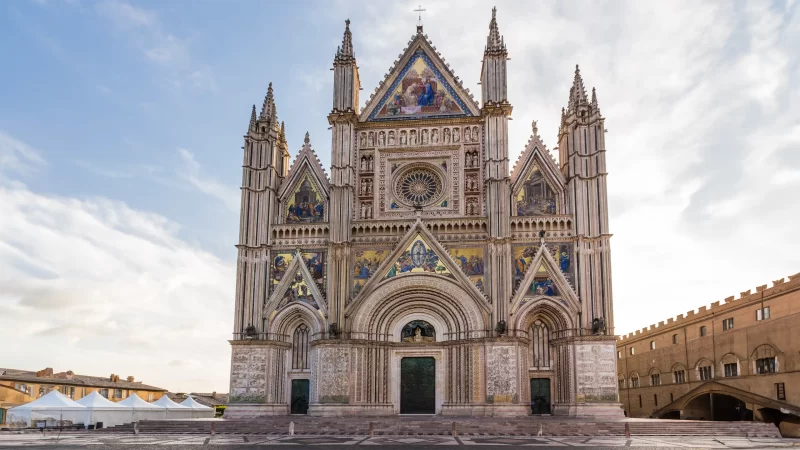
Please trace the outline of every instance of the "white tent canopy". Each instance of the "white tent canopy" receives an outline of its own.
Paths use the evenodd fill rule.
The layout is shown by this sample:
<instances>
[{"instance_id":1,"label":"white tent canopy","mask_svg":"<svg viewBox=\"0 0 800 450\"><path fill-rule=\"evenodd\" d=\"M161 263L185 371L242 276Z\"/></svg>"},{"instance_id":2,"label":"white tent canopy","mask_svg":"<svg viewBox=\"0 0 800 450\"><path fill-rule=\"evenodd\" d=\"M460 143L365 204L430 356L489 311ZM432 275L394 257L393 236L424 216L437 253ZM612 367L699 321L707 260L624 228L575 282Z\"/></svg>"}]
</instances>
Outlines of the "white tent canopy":
<instances>
[{"instance_id":1,"label":"white tent canopy","mask_svg":"<svg viewBox=\"0 0 800 450\"><path fill-rule=\"evenodd\" d=\"M84 424L87 417L87 408L84 406L68 398L56 390L52 390L47 394L34 401L28 403L8 410L7 424L18 426L34 426L41 422L45 422L47 426L54 426L60 423L64 425L73 424Z\"/></svg>"},{"instance_id":2,"label":"white tent canopy","mask_svg":"<svg viewBox=\"0 0 800 450\"><path fill-rule=\"evenodd\" d=\"M116 404L132 407L134 412L133 416L135 421L142 420L150 420L165 419L167 416L167 409L162 406L149 403L141 399L137 394L133 393L127 398Z\"/></svg>"},{"instance_id":3,"label":"white tent canopy","mask_svg":"<svg viewBox=\"0 0 800 450\"><path fill-rule=\"evenodd\" d=\"M116 403L110 401L101 395L96 390L76 402L86 407L88 411L87 419L87 424L91 424L95 425L99 422L102 422L104 427L124 424L134 421L134 409L129 406Z\"/></svg>"},{"instance_id":4,"label":"white tent canopy","mask_svg":"<svg viewBox=\"0 0 800 450\"><path fill-rule=\"evenodd\" d=\"M193 409L177 403L172 400L165 394L158 400L152 403L166 408L167 412L167 418L172 419L185 419L192 418Z\"/></svg>"},{"instance_id":5,"label":"white tent canopy","mask_svg":"<svg viewBox=\"0 0 800 450\"><path fill-rule=\"evenodd\" d=\"M216 410L213 408L205 406L199 403L191 397L189 397L180 404L185 407L192 408L192 418L212 418L215 416Z\"/></svg>"}]
</instances>

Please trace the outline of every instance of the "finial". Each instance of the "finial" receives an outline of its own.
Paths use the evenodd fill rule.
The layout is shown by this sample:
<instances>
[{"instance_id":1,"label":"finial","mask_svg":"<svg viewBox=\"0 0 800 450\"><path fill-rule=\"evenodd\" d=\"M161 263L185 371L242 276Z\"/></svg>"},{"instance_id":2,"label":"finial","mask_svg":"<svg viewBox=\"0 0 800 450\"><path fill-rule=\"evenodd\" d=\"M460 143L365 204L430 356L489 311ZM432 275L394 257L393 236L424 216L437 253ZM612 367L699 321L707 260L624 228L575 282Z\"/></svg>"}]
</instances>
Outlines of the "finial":
<instances>
[{"instance_id":1,"label":"finial","mask_svg":"<svg viewBox=\"0 0 800 450\"><path fill-rule=\"evenodd\" d=\"M310 138L308 130L305 134L304 141L304 145L306 146L310 145Z\"/></svg>"},{"instance_id":2,"label":"finial","mask_svg":"<svg viewBox=\"0 0 800 450\"><path fill-rule=\"evenodd\" d=\"M594 110L599 110L599 107L597 99L596 90L594 86L592 89L592 93L591 104Z\"/></svg>"},{"instance_id":3,"label":"finial","mask_svg":"<svg viewBox=\"0 0 800 450\"><path fill-rule=\"evenodd\" d=\"M568 112L573 112L577 106L589 104L578 64L576 64L573 84L570 90L570 96L568 106Z\"/></svg>"},{"instance_id":4,"label":"finial","mask_svg":"<svg viewBox=\"0 0 800 450\"><path fill-rule=\"evenodd\" d=\"M495 51L504 51L505 49L504 41L500 35L497 23L496 16L496 7L493 7L492 12L492 18L489 27L490 31L487 39L486 52Z\"/></svg>"},{"instance_id":5,"label":"finial","mask_svg":"<svg viewBox=\"0 0 800 450\"><path fill-rule=\"evenodd\" d=\"M346 26L340 51L337 50L337 59L346 59L348 60L354 58L354 55L352 41L352 34L349 28L350 22L349 17L345 22Z\"/></svg>"},{"instance_id":6,"label":"finial","mask_svg":"<svg viewBox=\"0 0 800 450\"><path fill-rule=\"evenodd\" d=\"M252 131L256 129L256 122L257 118L256 113L256 108L255 104L253 104L251 114L250 120L249 127Z\"/></svg>"},{"instance_id":7,"label":"finial","mask_svg":"<svg viewBox=\"0 0 800 450\"><path fill-rule=\"evenodd\" d=\"M285 125L284 121L281 121L280 133L280 137L282 142L286 142Z\"/></svg>"},{"instance_id":8,"label":"finial","mask_svg":"<svg viewBox=\"0 0 800 450\"><path fill-rule=\"evenodd\" d=\"M534 120L532 122L532 130L533 136L537 136L538 134L538 127L537 122L538 121Z\"/></svg>"},{"instance_id":9,"label":"finial","mask_svg":"<svg viewBox=\"0 0 800 450\"><path fill-rule=\"evenodd\" d=\"M274 110L274 96L273 91L272 82L270 82L268 88L262 107L261 112L259 116L259 120L267 119Z\"/></svg>"}]
</instances>

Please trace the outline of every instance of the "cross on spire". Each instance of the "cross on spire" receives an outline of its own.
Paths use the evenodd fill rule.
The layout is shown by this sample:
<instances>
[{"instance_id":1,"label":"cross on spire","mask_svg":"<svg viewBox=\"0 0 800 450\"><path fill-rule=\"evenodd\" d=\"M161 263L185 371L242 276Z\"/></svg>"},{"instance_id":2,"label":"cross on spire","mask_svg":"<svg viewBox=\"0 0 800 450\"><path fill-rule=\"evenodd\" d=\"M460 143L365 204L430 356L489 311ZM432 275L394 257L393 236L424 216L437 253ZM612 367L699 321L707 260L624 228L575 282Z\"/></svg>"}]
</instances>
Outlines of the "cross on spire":
<instances>
[{"instance_id":1,"label":"cross on spire","mask_svg":"<svg viewBox=\"0 0 800 450\"><path fill-rule=\"evenodd\" d=\"M418 13L417 33L420 34L422 33L422 21L421 16L422 12L426 11L420 4L417 9L413 10L413 11Z\"/></svg>"}]
</instances>

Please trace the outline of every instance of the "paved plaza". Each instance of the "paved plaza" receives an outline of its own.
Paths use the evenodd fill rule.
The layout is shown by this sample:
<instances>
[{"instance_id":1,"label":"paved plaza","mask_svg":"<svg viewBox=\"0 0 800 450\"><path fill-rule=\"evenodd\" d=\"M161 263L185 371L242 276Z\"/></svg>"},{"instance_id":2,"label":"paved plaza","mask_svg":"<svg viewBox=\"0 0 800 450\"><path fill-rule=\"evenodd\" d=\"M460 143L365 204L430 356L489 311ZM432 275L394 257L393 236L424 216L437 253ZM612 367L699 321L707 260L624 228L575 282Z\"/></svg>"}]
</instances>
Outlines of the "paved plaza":
<instances>
[{"instance_id":1,"label":"paved plaza","mask_svg":"<svg viewBox=\"0 0 800 450\"><path fill-rule=\"evenodd\" d=\"M689 437L671 436L612 437L608 436L596 437L577 436L571 437L456 436L336 436L314 435L292 436L266 435L230 436L222 435L128 435L87 432L59 434L55 432L18 434L0 433L0 447L23 448L134 448L146 446L171 447L186 449L213 446L220 448L242 448L288 446L293 448L338 446L336 448L348 448L358 446L380 446L391 449L410 447L426 448L434 446L479 446L483 448L506 447L540 447L544 448L567 447L612 448L618 447L661 448L746 449L769 448L800 448L800 439L693 436Z\"/></svg>"}]
</instances>

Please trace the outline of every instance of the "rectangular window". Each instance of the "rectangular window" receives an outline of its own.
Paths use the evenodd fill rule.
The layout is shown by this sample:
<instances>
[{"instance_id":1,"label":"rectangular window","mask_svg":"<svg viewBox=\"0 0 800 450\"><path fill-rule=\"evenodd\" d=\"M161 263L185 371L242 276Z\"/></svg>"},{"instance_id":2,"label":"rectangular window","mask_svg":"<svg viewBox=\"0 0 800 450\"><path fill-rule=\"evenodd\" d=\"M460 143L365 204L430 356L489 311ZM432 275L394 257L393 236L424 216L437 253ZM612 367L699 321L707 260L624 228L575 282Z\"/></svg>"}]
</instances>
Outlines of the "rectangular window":
<instances>
[{"instance_id":1,"label":"rectangular window","mask_svg":"<svg viewBox=\"0 0 800 450\"><path fill-rule=\"evenodd\" d=\"M778 400L786 400L784 383L780 382L782 383L775 383L776 391L776 396Z\"/></svg>"},{"instance_id":2,"label":"rectangular window","mask_svg":"<svg viewBox=\"0 0 800 450\"><path fill-rule=\"evenodd\" d=\"M640 387L639 386L639 378L637 377L633 377L635 378L631 378L631 387L636 388Z\"/></svg>"},{"instance_id":3,"label":"rectangular window","mask_svg":"<svg viewBox=\"0 0 800 450\"><path fill-rule=\"evenodd\" d=\"M120 389L114 389L114 398L122 398L122 390Z\"/></svg>"},{"instance_id":4,"label":"rectangular window","mask_svg":"<svg viewBox=\"0 0 800 450\"><path fill-rule=\"evenodd\" d=\"M625 380L623 379L618 379L619 390L620 389L624 389L625 387Z\"/></svg>"},{"instance_id":5,"label":"rectangular window","mask_svg":"<svg viewBox=\"0 0 800 450\"><path fill-rule=\"evenodd\" d=\"M765 320L770 318L770 309L769 307L766 307L756 310L756 320L758 321Z\"/></svg>"},{"instance_id":6,"label":"rectangular window","mask_svg":"<svg viewBox=\"0 0 800 450\"><path fill-rule=\"evenodd\" d=\"M681 370L674 372L674 382L677 384L685 383L685 371Z\"/></svg>"},{"instance_id":7,"label":"rectangular window","mask_svg":"<svg viewBox=\"0 0 800 450\"><path fill-rule=\"evenodd\" d=\"M651 385L654 386L658 386L661 384L660 381L660 374L651 374Z\"/></svg>"},{"instance_id":8,"label":"rectangular window","mask_svg":"<svg viewBox=\"0 0 800 450\"><path fill-rule=\"evenodd\" d=\"M699 367L699 375L701 380L706 381L711 379L712 377L712 367L710 366Z\"/></svg>"},{"instance_id":9,"label":"rectangular window","mask_svg":"<svg viewBox=\"0 0 800 450\"><path fill-rule=\"evenodd\" d=\"M99 394L105 398L108 398L109 392L109 390L107 389L100 389L99 392Z\"/></svg>"},{"instance_id":10,"label":"rectangular window","mask_svg":"<svg viewBox=\"0 0 800 450\"><path fill-rule=\"evenodd\" d=\"M658 407L658 399L657 394L654 394L654 406Z\"/></svg>"},{"instance_id":11,"label":"rectangular window","mask_svg":"<svg viewBox=\"0 0 800 450\"><path fill-rule=\"evenodd\" d=\"M674 400L674 393L670 392L670 402L673 402Z\"/></svg>"},{"instance_id":12,"label":"rectangular window","mask_svg":"<svg viewBox=\"0 0 800 450\"><path fill-rule=\"evenodd\" d=\"M770 357L768 358L761 358L756 360L756 373L761 374L776 373L776 362L775 357Z\"/></svg>"},{"instance_id":13,"label":"rectangular window","mask_svg":"<svg viewBox=\"0 0 800 450\"><path fill-rule=\"evenodd\" d=\"M707 335L707 327L705 326L701 326L699 330L701 338Z\"/></svg>"},{"instance_id":14,"label":"rectangular window","mask_svg":"<svg viewBox=\"0 0 800 450\"><path fill-rule=\"evenodd\" d=\"M634 353L634 349L632 346L630 349L630 355L634 355L635 351Z\"/></svg>"},{"instance_id":15,"label":"rectangular window","mask_svg":"<svg viewBox=\"0 0 800 450\"><path fill-rule=\"evenodd\" d=\"M726 318L728 319L724 319L722 323L723 327L723 331L727 331L733 329L734 327L734 319L732 318Z\"/></svg>"},{"instance_id":16,"label":"rectangular window","mask_svg":"<svg viewBox=\"0 0 800 450\"><path fill-rule=\"evenodd\" d=\"M621 359L621 353L623 352L619 351L618 352L618 359Z\"/></svg>"},{"instance_id":17,"label":"rectangular window","mask_svg":"<svg viewBox=\"0 0 800 450\"><path fill-rule=\"evenodd\" d=\"M672 339L672 343L674 344L678 344L678 336L677 334L673 334Z\"/></svg>"},{"instance_id":18,"label":"rectangular window","mask_svg":"<svg viewBox=\"0 0 800 450\"><path fill-rule=\"evenodd\" d=\"M639 395L639 407L641 408L643 405L642 401L642 397L643 396Z\"/></svg>"},{"instance_id":19,"label":"rectangular window","mask_svg":"<svg viewBox=\"0 0 800 450\"><path fill-rule=\"evenodd\" d=\"M728 364L724 364L724 371L725 377L734 377L738 376L738 370L737 363L726 363Z\"/></svg>"},{"instance_id":20,"label":"rectangular window","mask_svg":"<svg viewBox=\"0 0 800 450\"><path fill-rule=\"evenodd\" d=\"M656 346L656 345L655 341L650 341L650 348L651 350L655 350Z\"/></svg>"}]
</instances>

